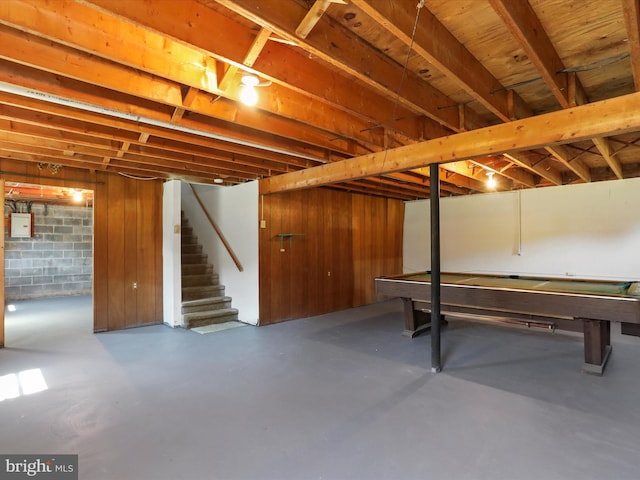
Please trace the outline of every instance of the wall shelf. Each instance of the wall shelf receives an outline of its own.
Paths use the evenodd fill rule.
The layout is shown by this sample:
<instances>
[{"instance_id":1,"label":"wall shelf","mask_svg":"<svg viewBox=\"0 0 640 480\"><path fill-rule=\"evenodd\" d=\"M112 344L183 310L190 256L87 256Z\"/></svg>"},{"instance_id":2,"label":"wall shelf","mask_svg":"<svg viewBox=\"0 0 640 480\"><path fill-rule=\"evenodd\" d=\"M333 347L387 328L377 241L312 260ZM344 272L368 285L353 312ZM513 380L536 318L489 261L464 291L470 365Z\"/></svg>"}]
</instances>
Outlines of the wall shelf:
<instances>
[{"instance_id":1,"label":"wall shelf","mask_svg":"<svg viewBox=\"0 0 640 480\"><path fill-rule=\"evenodd\" d=\"M279 237L280 241L280 252L284 252L285 251L284 244L284 240L287 239L289 240L289 247L293 246L292 245L292 241L293 237L300 236L304 236L304 234L298 233L281 233L276 235Z\"/></svg>"}]
</instances>

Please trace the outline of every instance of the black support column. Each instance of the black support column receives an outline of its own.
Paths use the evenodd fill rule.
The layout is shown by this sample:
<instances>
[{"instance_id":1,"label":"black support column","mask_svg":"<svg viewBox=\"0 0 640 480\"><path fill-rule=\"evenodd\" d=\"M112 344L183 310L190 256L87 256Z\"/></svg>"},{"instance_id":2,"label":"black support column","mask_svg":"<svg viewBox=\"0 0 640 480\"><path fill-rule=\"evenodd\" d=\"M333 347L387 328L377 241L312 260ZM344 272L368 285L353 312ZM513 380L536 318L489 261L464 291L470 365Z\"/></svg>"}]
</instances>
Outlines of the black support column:
<instances>
[{"instance_id":1,"label":"black support column","mask_svg":"<svg viewBox=\"0 0 640 480\"><path fill-rule=\"evenodd\" d=\"M431 354L431 366L432 372L436 373L441 370L440 337L440 318L441 314L440 301L440 220L440 196L439 165L435 163L430 165L430 208L431 242Z\"/></svg>"}]
</instances>

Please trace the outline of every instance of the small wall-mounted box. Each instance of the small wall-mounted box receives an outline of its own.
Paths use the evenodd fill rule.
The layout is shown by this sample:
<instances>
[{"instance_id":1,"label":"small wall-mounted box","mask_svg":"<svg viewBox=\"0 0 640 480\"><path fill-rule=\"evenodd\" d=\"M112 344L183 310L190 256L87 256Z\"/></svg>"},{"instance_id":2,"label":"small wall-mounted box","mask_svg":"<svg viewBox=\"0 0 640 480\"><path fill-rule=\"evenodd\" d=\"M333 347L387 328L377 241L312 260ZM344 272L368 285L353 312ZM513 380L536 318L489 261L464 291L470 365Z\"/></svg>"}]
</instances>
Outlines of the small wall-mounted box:
<instances>
[{"instance_id":1,"label":"small wall-mounted box","mask_svg":"<svg viewBox=\"0 0 640 480\"><path fill-rule=\"evenodd\" d=\"M10 237L17 238L26 238L33 237L33 213L10 213Z\"/></svg>"}]
</instances>

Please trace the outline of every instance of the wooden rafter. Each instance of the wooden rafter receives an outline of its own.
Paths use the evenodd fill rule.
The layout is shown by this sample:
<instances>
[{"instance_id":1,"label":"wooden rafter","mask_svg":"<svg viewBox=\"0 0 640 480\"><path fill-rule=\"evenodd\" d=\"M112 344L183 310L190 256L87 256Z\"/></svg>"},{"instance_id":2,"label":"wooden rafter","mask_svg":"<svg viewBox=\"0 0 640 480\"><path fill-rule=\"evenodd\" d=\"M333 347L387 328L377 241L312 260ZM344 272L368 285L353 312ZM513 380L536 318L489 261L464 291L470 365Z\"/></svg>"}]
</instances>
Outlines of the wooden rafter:
<instances>
[{"instance_id":1,"label":"wooden rafter","mask_svg":"<svg viewBox=\"0 0 640 480\"><path fill-rule=\"evenodd\" d=\"M314 4L295 30L297 36L301 38L306 38L313 28L324 14L331 4L335 3L346 4L346 1L342 0L316 0Z\"/></svg>"},{"instance_id":2,"label":"wooden rafter","mask_svg":"<svg viewBox=\"0 0 640 480\"><path fill-rule=\"evenodd\" d=\"M248 67L252 67L261 52L264 48L271 34L271 33L268 29L262 28L257 35L243 59L242 64ZM229 64L220 82L220 86L221 90L228 91L232 85L233 82L239 69L237 65L233 64Z\"/></svg>"},{"instance_id":3,"label":"wooden rafter","mask_svg":"<svg viewBox=\"0 0 640 480\"><path fill-rule=\"evenodd\" d=\"M413 172L397 172L386 175L390 178L393 178L400 182L427 187L430 185L429 176L421 173ZM447 192L463 195L468 194L471 190L456 185L455 179L448 178L446 179L441 179L441 189Z\"/></svg>"},{"instance_id":4,"label":"wooden rafter","mask_svg":"<svg viewBox=\"0 0 640 480\"><path fill-rule=\"evenodd\" d=\"M351 0L357 6L406 45L411 46L419 55L444 73L462 89L485 106L501 120L506 122L516 118L523 118L532 114L531 110L513 90L505 90L500 83L438 20L425 6L418 14L422 20L421 25L427 25L429 28L417 28L414 36L412 36L415 13L415 5L409 0L401 0L397 2L377 2L370 0ZM513 162L513 163L535 174L541 173L524 162ZM534 181L525 175L521 183L530 186ZM510 181L515 179L512 171L510 176L504 175ZM459 117L464 118L464 110L460 109ZM559 174L553 177L559 180ZM450 52L457 52L452 56ZM504 172L498 172L501 176Z\"/></svg>"},{"instance_id":5,"label":"wooden rafter","mask_svg":"<svg viewBox=\"0 0 640 480\"><path fill-rule=\"evenodd\" d=\"M354 0L342 5L312 0L151 0L128 2L118 0L13 0L0 5L0 147L7 158L29 162L48 161L95 172L122 172L145 177L178 178L207 183L224 176L225 185L297 172L323 164L352 165L347 158L384 154L390 162L398 148L418 147L423 141L454 145L456 167L440 166L442 194L466 194L487 191L485 171L494 171L502 188L529 188L637 176L636 147L640 133L606 135L599 131L591 141L568 139L522 150L519 136L502 156L493 151L487 156L461 158L465 149L451 142L458 132L468 132L554 110L554 101L564 108L584 105L591 99L615 98L631 92L638 62L638 0L565 4L552 0L521 2L451 2L419 2L412 0ZM381 174L373 168L370 177L339 181L335 188L405 199L422 198L430 189L429 168L421 167ZM256 109L238 105L239 77L234 71L247 71L268 82ZM369 166L359 164L348 174L360 176ZM561 60L580 65L567 74ZM420 20L412 33L417 12ZM318 14L307 17L310 7Z\"/></svg>"},{"instance_id":6,"label":"wooden rafter","mask_svg":"<svg viewBox=\"0 0 640 480\"><path fill-rule=\"evenodd\" d=\"M533 188L536 186L536 178L528 170L515 168L513 162L505 161L503 157L491 157L486 159L481 159L481 161L472 160L473 163L489 171L491 171L504 177L522 186Z\"/></svg>"},{"instance_id":7,"label":"wooden rafter","mask_svg":"<svg viewBox=\"0 0 640 480\"><path fill-rule=\"evenodd\" d=\"M516 165L523 167L524 169L532 171L552 184L558 186L563 184L562 177L558 170L550 166L542 166L532 160L526 152L511 152L503 156Z\"/></svg>"},{"instance_id":8,"label":"wooden rafter","mask_svg":"<svg viewBox=\"0 0 640 480\"><path fill-rule=\"evenodd\" d=\"M0 26L0 56L12 56L21 60L23 64L75 78L85 82L176 107L182 108L182 85L194 86L195 81L189 79L188 69L185 73L166 74L160 58L172 58L169 49L154 53L157 65L152 77L133 70L128 65L131 61L124 52L134 50L130 47L103 51L103 55L109 54L109 61L59 45L53 45L48 41L31 40L29 50L14 49L15 45L26 39L25 34ZM261 92L263 110L321 130L330 130L334 132L329 138L335 138L336 125L341 129L337 133L343 138L366 146L370 149L377 146L375 139L365 131L370 124L339 109L312 99L305 95L284 89L278 85L273 85ZM232 97L233 105L219 101L212 104L197 93L190 110L238 123L249 120L248 126L258 129L275 125L273 116L243 109L236 104L239 98L237 89L232 95L221 91L211 83L202 90ZM47 39L74 45L79 50L87 51L97 42L91 36L70 36L60 33L63 29L48 27L45 21L39 28L48 32ZM100 23L102 29L114 29L105 39L117 38L121 28L131 29L131 25L114 16L111 22ZM285 137L309 135L309 129L302 130L291 123L279 134ZM20 20L13 13L6 18L1 17L7 12L0 7L0 19L6 23L13 21L13 25L24 27L25 20ZM147 31L137 28L129 39L133 45L144 42ZM200 61L212 62L211 56L200 54ZM150 72L152 67L147 64L145 68ZM39 0L30 0L35 4L39 4ZM103 13L100 18L105 19L107 15ZM178 79L182 84L174 83Z\"/></svg>"},{"instance_id":9,"label":"wooden rafter","mask_svg":"<svg viewBox=\"0 0 640 480\"><path fill-rule=\"evenodd\" d=\"M564 65L529 2L515 2L506 0L489 0L490 4L500 16L507 27L526 52L528 57L535 66L559 103L564 108L569 108L569 103L567 89L567 73L561 73L564 69Z\"/></svg>"},{"instance_id":10,"label":"wooden rafter","mask_svg":"<svg viewBox=\"0 0 640 480\"><path fill-rule=\"evenodd\" d=\"M393 2L382 2L371 0L350 0L356 6L408 46L412 44L413 50L419 55L449 77L455 84L481 103L503 121L511 121L506 90L501 89L502 85L491 74L435 17L426 6L421 8L419 13L422 25L429 26L416 29L415 37L412 36L416 12L416 2L412 0L397 0ZM448 52L457 52L453 56Z\"/></svg>"},{"instance_id":11,"label":"wooden rafter","mask_svg":"<svg viewBox=\"0 0 640 480\"><path fill-rule=\"evenodd\" d=\"M298 42L299 46L322 60L355 78L376 91L391 98L396 98L403 74L401 65L388 62L382 53L364 44L353 34L344 29L337 29L327 24L321 19L315 28L319 33L302 40L295 36L295 29L306 12L297 2L290 0L281 0L282 8L274 9L261 9L258 4L249 0L216 0L216 2L286 39ZM427 116L455 131L460 131L458 109L446 108L454 102L439 91L410 72L404 78L402 95L398 98L398 102L407 109ZM465 108L465 118L471 129L476 125L477 115L470 108ZM366 51L356 53L351 46L355 44Z\"/></svg>"},{"instance_id":12,"label":"wooden rafter","mask_svg":"<svg viewBox=\"0 0 640 480\"><path fill-rule=\"evenodd\" d=\"M439 131L438 136L450 134L451 130L445 131L439 123L430 118L422 117L400 105L396 105L392 95L378 93L364 88L354 89L351 83L345 82L341 75L285 44L271 42L255 60L253 67L267 78L290 89L301 91L317 100L345 110L369 122L371 126L379 123L397 135L404 135L407 139L422 140L422 130ZM247 53L258 38L250 28L240 24L231 23L218 13L190 0L181 0L181 10L157 10L150 16L142 2L123 2L119 0L93 0L92 2L107 10L127 17L141 24L208 51L220 52L216 57L222 65L230 65L229 69L245 64ZM193 29L199 25L214 26L213 32L226 31L233 42L222 41L214 35L193 36ZM228 76L223 73L220 88L225 91ZM392 118L391 111L396 112L396 118ZM268 39L277 38L272 35ZM264 28L260 31L270 31Z\"/></svg>"},{"instance_id":13,"label":"wooden rafter","mask_svg":"<svg viewBox=\"0 0 640 480\"><path fill-rule=\"evenodd\" d=\"M577 75L571 75L571 90L569 86L569 78L564 64L530 4L526 2L514 2L506 0L489 0L492 6L500 16L512 34L519 42L562 108L568 108L573 105L587 103L586 95ZM591 176L586 165L578 159L569 160L565 151L551 147L546 149L558 160L569 168L586 182L591 181ZM622 170L618 161L610 155L610 147L606 138L601 137L592 140L607 163L618 178L622 178Z\"/></svg>"},{"instance_id":14,"label":"wooden rafter","mask_svg":"<svg viewBox=\"0 0 640 480\"><path fill-rule=\"evenodd\" d=\"M11 118L12 122L0 120L0 137L18 144L45 147L49 149L63 151L71 140L79 153L96 156L104 155L103 163L109 164L112 158L123 158L119 153L127 143L128 159L146 163L153 159L163 159L198 163L197 157L192 154L197 151L203 158L201 163L209 165L218 160L229 160L229 153L222 154L222 150L216 150L216 142L198 137L191 137L189 145L178 143L186 139L183 135L160 128L115 119L89 112L74 112L67 107L62 107L35 100L30 101L28 110L6 105L14 101L9 94L0 94L0 100L5 104L0 107L0 117L7 116ZM309 166L309 162L274 154L249 149L239 146L235 148L234 167L243 170L242 165L254 166L260 170L250 169L246 178L255 178L256 174L280 173L287 170L287 165L298 164L301 168ZM72 115L85 120L84 124L78 124L66 118ZM39 115L34 109L42 110L47 115ZM167 138L175 138L175 143L167 142ZM150 137L153 132L155 141L150 143ZM149 144L151 148L141 149L144 144Z\"/></svg>"}]
</instances>

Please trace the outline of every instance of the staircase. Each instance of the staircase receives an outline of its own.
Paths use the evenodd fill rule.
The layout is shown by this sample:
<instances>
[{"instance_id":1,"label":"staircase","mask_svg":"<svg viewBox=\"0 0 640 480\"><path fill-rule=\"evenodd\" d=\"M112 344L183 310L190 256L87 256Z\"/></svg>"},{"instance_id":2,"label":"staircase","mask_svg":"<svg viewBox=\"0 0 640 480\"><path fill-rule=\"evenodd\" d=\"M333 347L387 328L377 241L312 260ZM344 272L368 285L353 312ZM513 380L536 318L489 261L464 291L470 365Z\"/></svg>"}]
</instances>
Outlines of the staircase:
<instances>
[{"instance_id":1,"label":"staircase","mask_svg":"<svg viewBox=\"0 0 640 480\"><path fill-rule=\"evenodd\" d=\"M181 252L182 264L181 268L182 286L182 317L184 328L191 328L234 321L238 321L238 310L231 307L232 298L225 296L225 287L219 284L218 276L213 270L213 266L207 262L207 255L202 253L202 247L193 233L193 229L189 224L188 220L182 212L181 223Z\"/></svg>"}]
</instances>

